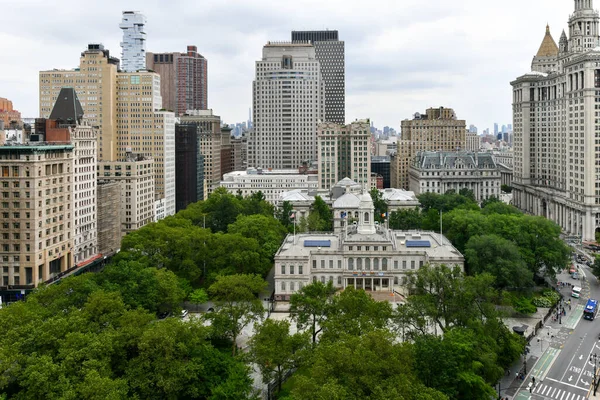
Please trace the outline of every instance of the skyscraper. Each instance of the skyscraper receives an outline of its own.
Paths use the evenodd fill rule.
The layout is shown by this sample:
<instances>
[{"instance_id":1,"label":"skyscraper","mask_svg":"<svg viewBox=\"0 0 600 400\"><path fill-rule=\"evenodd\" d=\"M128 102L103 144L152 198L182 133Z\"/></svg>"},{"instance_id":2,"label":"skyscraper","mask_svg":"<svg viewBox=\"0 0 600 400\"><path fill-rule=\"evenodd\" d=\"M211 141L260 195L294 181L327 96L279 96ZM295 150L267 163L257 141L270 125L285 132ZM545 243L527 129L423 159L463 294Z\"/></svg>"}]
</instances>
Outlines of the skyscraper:
<instances>
[{"instance_id":1,"label":"skyscraper","mask_svg":"<svg viewBox=\"0 0 600 400\"><path fill-rule=\"evenodd\" d=\"M563 30L558 46L552 37L548 25L539 49L532 62L531 71L519 77L511 83L513 91L514 174L513 187L513 204L529 213L543 216L556 222L566 234L579 236L584 240L595 240L595 234L600 221L600 150L597 137L600 127L598 120L600 82L599 19L598 12L593 9L593 0L574 0L574 12L568 19L568 36Z\"/></svg>"},{"instance_id":2,"label":"skyscraper","mask_svg":"<svg viewBox=\"0 0 600 400\"><path fill-rule=\"evenodd\" d=\"M253 91L254 130L250 132L248 147L249 166L278 169L291 169L317 160L317 142L316 138L317 124L324 119L324 86L321 77L320 64L315 55L315 47L308 43L270 42L263 47L263 58L256 62L256 70Z\"/></svg>"},{"instance_id":3,"label":"skyscraper","mask_svg":"<svg viewBox=\"0 0 600 400\"><path fill-rule=\"evenodd\" d=\"M207 60L197 50L197 46L189 45L186 53L154 53L148 52L146 56L146 64L148 68L160 74L161 78L161 93L163 100L163 107L175 112L178 117L188 110L204 110L208 109L207 94Z\"/></svg>"},{"instance_id":4,"label":"skyscraper","mask_svg":"<svg viewBox=\"0 0 600 400\"><path fill-rule=\"evenodd\" d=\"M144 30L146 19L144 15L136 11L123 11L122 21L120 27L123 31L123 41L119 44L122 48L122 63L121 67L124 72L134 72L146 69L146 34Z\"/></svg>"},{"instance_id":5,"label":"skyscraper","mask_svg":"<svg viewBox=\"0 0 600 400\"><path fill-rule=\"evenodd\" d=\"M331 122L339 124L345 124L345 42L339 40L337 30L327 31L292 31L292 43L310 42L314 45L316 57L320 64L322 77L325 85L325 122Z\"/></svg>"}]
</instances>

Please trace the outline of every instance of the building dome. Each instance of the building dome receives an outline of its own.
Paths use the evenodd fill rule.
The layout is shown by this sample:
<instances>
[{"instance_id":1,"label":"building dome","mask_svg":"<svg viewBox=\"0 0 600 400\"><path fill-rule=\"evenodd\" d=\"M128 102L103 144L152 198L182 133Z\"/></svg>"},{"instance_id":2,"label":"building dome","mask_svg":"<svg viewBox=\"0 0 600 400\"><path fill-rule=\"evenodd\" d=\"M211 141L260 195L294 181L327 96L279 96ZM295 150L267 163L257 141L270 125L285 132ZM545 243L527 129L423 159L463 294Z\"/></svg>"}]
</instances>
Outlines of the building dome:
<instances>
[{"instance_id":1,"label":"building dome","mask_svg":"<svg viewBox=\"0 0 600 400\"><path fill-rule=\"evenodd\" d=\"M363 209L374 209L374 206L372 198L368 192L364 191L359 195L358 194L358 198L360 202L360 208Z\"/></svg>"},{"instance_id":2,"label":"building dome","mask_svg":"<svg viewBox=\"0 0 600 400\"><path fill-rule=\"evenodd\" d=\"M334 201L333 206L334 209L357 209L361 206L361 201L358 196L352 193L346 193Z\"/></svg>"}]
</instances>

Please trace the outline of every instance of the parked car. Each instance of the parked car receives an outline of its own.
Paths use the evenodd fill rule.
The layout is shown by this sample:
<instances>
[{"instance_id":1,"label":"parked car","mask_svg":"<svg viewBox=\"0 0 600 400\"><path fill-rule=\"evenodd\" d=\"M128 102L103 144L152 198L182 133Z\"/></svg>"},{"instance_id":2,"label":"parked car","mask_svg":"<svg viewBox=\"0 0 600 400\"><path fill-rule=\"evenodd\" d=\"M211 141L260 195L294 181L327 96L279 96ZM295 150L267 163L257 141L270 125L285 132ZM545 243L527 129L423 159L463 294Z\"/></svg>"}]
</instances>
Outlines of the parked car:
<instances>
[{"instance_id":1,"label":"parked car","mask_svg":"<svg viewBox=\"0 0 600 400\"><path fill-rule=\"evenodd\" d=\"M170 314L170 312L166 311L164 312L162 312L158 314L158 319L163 319L167 318Z\"/></svg>"},{"instance_id":2,"label":"parked car","mask_svg":"<svg viewBox=\"0 0 600 400\"><path fill-rule=\"evenodd\" d=\"M183 318L187 316L188 314L188 310L185 309L181 311L181 318Z\"/></svg>"}]
</instances>

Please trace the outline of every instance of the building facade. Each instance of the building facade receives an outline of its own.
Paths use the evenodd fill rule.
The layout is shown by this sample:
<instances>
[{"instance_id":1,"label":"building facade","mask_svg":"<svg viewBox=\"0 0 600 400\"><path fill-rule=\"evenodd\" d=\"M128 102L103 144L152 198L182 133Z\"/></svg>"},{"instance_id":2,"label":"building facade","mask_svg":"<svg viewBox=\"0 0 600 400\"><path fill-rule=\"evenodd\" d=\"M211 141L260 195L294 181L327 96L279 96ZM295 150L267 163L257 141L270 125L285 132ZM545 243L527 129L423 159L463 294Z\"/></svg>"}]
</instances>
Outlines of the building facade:
<instances>
[{"instance_id":1,"label":"building facade","mask_svg":"<svg viewBox=\"0 0 600 400\"><path fill-rule=\"evenodd\" d=\"M371 172L376 174L382 177L382 189L389 188L391 187L390 176L390 156L371 156Z\"/></svg>"},{"instance_id":2,"label":"building facade","mask_svg":"<svg viewBox=\"0 0 600 400\"><path fill-rule=\"evenodd\" d=\"M161 74L161 93L163 100L163 107L179 116L184 114L188 110L204 110L208 109L207 94L207 60L197 50L196 46L188 45L185 53L174 52L170 53L146 53L146 60L147 68Z\"/></svg>"},{"instance_id":3,"label":"building facade","mask_svg":"<svg viewBox=\"0 0 600 400\"><path fill-rule=\"evenodd\" d=\"M110 181L99 179L97 182L97 211L98 253L105 255L113 255L120 247L122 234L121 227L121 185L117 180Z\"/></svg>"},{"instance_id":4,"label":"building facade","mask_svg":"<svg viewBox=\"0 0 600 400\"><path fill-rule=\"evenodd\" d=\"M1 285L2 289L21 289L37 287L41 283L58 276L74 267L73 254L74 245L73 190L73 144L46 144L41 142L24 145L8 145L0 147L0 247Z\"/></svg>"},{"instance_id":5,"label":"building facade","mask_svg":"<svg viewBox=\"0 0 600 400\"><path fill-rule=\"evenodd\" d=\"M248 144L248 166L257 168L290 169L297 168L305 164L309 164L317 160L317 142L316 138L317 124L324 119L324 85L321 75L320 63L316 58L315 47L308 43L270 42L263 47L263 58L256 62L255 79L253 83L253 118L254 128L250 133Z\"/></svg>"},{"instance_id":6,"label":"building facade","mask_svg":"<svg viewBox=\"0 0 600 400\"><path fill-rule=\"evenodd\" d=\"M480 151L481 145L481 137L475 132L473 132L467 131L465 135L466 135L466 150L472 152L476 152Z\"/></svg>"},{"instance_id":7,"label":"building facade","mask_svg":"<svg viewBox=\"0 0 600 400\"><path fill-rule=\"evenodd\" d=\"M320 64L321 72L325 87L325 111L324 122L330 122L342 125L345 125L345 42L339 40L338 34L338 30L326 31L292 31L291 39L293 43L305 43L309 42L313 44L315 48L315 55Z\"/></svg>"},{"instance_id":8,"label":"building facade","mask_svg":"<svg viewBox=\"0 0 600 400\"><path fill-rule=\"evenodd\" d=\"M219 116L214 114L212 110L188 110L186 114L180 118L180 124L196 124L199 130L200 144L200 151L203 157L204 165L204 199L206 199L215 189L219 187L222 177L221 166L221 153L223 140L221 135L225 132L221 130L221 120Z\"/></svg>"},{"instance_id":9,"label":"building facade","mask_svg":"<svg viewBox=\"0 0 600 400\"><path fill-rule=\"evenodd\" d=\"M250 168L245 171L237 171L225 174L221 183L222 187L226 188L228 192L235 195L240 194L245 197L251 195L260 191L265 196L265 200L275 205L283 192L299 189L316 190L318 187L317 175L302 173L297 169L293 170L266 170Z\"/></svg>"},{"instance_id":10,"label":"building facade","mask_svg":"<svg viewBox=\"0 0 600 400\"><path fill-rule=\"evenodd\" d=\"M370 161L371 153L371 144L370 121L366 119L356 121L348 125L341 125L327 122L318 125L317 130L319 189L328 190L343 178L348 178L368 188L371 186L371 165Z\"/></svg>"},{"instance_id":11,"label":"building facade","mask_svg":"<svg viewBox=\"0 0 600 400\"><path fill-rule=\"evenodd\" d=\"M600 149L598 145L600 106L600 80L599 17L592 0L575 0L575 8L568 21L568 35L563 30L558 47L552 38L548 25L540 47L531 65L531 71L511 82L513 93L514 170L513 185L513 204L528 213L543 216L557 223L566 234L578 236L585 241L593 241L600 222Z\"/></svg>"},{"instance_id":12,"label":"building facade","mask_svg":"<svg viewBox=\"0 0 600 400\"><path fill-rule=\"evenodd\" d=\"M398 142L397 151L392 157L391 167L392 187L408 189L409 185L408 172L413 159L418 152L429 151L457 151L466 149L466 120L458 120L453 109L441 107L427 109L424 115L416 113L412 120L404 120L401 124L401 138Z\"/></svg>"},{"instance_id":13,"label":"building facade","mask_svg":"<svg viewBox=\"0 0 600 400\"><path fill-rule=\"evenodd\" d=\"M204 157L201 152L200 147L201 132L198 124L189 123L187 124L176 124L176 212L186 208L190 204L204 199Z\"/></svg>"},{"instance_id":14,"label":"building facade","mask_svg":"<svg viewBox=\"0 0 600 400\"><path fill-rule=\"evenodd\" d=\"M9 129L9 128L13 122L19 127L23 126L20 112L14 109L12 101L5 98L0 97L0 120L4 125L4 127L0 127L0 129Z\"/></svg>"},{"instance_id":15,"label":"building facade","mask_svg":"<svg viewBox=\"0 0 600 400\"><path fill-rule=\"evenodd\" d=\"M121 207L120 211L121 231L122 236L129 232L134 231L154 221L155 215L155 188L154 184L155 174L154 169L155 163L151 158L147 158L141 155L136 155L128 154L124 160L120 161L102 161L98 163L98 180L114 182L118 182L120 186L120 201Z\"/></svg>"},{"instance_id":16,"label":"building facade","mask_svg":"<svg viewBox=\"0 0 600 400\"><path fill-rule=\"evenodd\" d=\"M89 121L90 125L99 127L98 148L98 160L117 160L117 100L116 79L119 63L118 59L110 56L110 52L100 44L89 44L86 50L81 53L79 68L71 70L58 70L40 71L39 76L39 116L48 119L61 89L66 86L74 88L85 113L85 118Z\"/></svg>"},{"instance_id":17,"label":"building facade","mask_svg":"<svg viewBox=\"0 0 600 400\"><path fill-rule=\"evenodd\" d=\"M146 36L145 29L146 19L144 15L136 11L123 11L122 21L119 26L123 31L123 41L119 44L122 48L122 62L121 69L125 72L134 72L146 70Z\"/></svg>"},{"instance_id":18,"label":"building facade","mask_svg":"<svg viewBox=\"0 0 600 400\"><path fill-rule=\"evenodd\" d=\"M498 198L501 192L501 178L500 169L490 153L452 152L423 152L417 154L411 165L409 172L409 189L417 195L428 192L442 194L453 189L457 194L462 188L472 190L476 200L480 202L493 196Z\"/></svg>"},{"instance_id":19,"label":"building facade","mask_svg":"<svg viewBox=\"0 0 600 400\"><path fill-rule=\"evenodd\" d=\"M405 286L407 273L414 272L426 264L437 265L445 264L451 266L457 265L464 269L464 257L441 235L433 232L401 231L393 231L375 223L374 207L370 195L363 191L358 197L358 205L355 198L345 198L349 193L337 199L333 206L334 220L341 221L331 234L308 234L288 235L275 256L274 266L275 301L288 301L290 296L306 285L318 281L325 283L330 281L336 289L344 289L349 286L374 292L407 294ZM348 223L350 214L354 220L353 224Z\"/></svg>"}]
</instances>

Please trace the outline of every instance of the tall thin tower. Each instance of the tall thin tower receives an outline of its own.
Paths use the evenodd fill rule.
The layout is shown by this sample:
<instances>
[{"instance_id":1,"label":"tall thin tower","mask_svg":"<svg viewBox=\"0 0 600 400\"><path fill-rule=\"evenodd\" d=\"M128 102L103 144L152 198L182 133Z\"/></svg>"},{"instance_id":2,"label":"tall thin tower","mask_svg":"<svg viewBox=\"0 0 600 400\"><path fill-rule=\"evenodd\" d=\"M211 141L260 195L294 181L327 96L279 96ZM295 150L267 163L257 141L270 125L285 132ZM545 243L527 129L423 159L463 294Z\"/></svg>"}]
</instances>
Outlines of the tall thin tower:
<instances>
[{"instance_id":1,"label":"tall thin tower","mask_svg":"<svg viewBox=\"0 0 600 400\"><path fill-rule=\"evenodd\" d=\"M333 122L339 124L345 124L345 42L339 40L337 30L328 30L324 31L292 31L292 42L298 43L309 42L313 44L315 48L316 58L320 64L321 72L325 87L325 122Z\"/></svg>"},{"instance_id":2,"label":"tall thin tower","mask_svg":"<svg viewBox=\"0 0 600 400\"><path fill-rule=\"evenodd\" d=\"M123 31L123 42L119 43L122 48L122 70L125 72L135 72L141 70L146 70L146 35L144 28L146 21L146 17L138 11L123 11L122 21L120 27Z\"/></svg>"}]
</instances>

